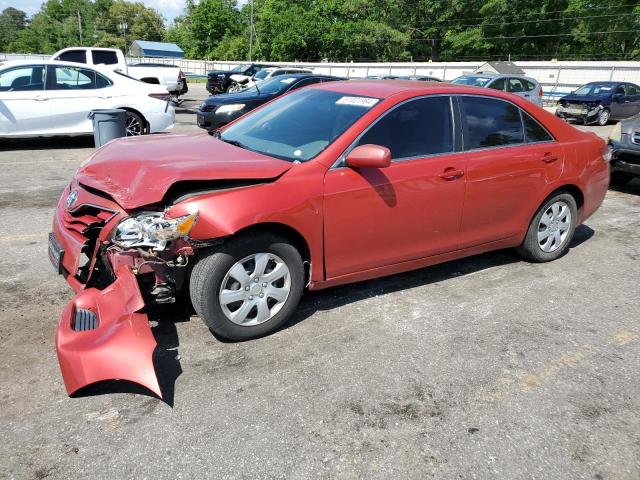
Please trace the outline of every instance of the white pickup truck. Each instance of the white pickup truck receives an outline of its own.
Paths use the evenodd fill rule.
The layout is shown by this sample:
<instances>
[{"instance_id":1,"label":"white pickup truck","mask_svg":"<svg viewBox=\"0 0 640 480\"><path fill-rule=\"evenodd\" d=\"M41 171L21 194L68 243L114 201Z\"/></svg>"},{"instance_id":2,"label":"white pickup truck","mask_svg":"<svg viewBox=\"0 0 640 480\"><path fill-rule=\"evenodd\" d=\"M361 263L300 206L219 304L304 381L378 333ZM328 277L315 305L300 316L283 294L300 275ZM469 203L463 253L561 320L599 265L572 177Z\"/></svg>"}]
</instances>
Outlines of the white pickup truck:
<instances>
[{"instance_id":1,"label":"white pickup truck","mask_svg":"<svg viewBox=\"0 0 640 480\"><path fill-rule=\"evenodd\" d=\"M178 96L186 93L188 89L185 76L178 66L159 63L147 63L139 62L128 65L122 51L118 49L87 47L73 47L63 49L53 54L50 60L71 62L97 66L104 65L146 83L166 86L167 90L173 95Z\"/></svg>"}]
</instances>

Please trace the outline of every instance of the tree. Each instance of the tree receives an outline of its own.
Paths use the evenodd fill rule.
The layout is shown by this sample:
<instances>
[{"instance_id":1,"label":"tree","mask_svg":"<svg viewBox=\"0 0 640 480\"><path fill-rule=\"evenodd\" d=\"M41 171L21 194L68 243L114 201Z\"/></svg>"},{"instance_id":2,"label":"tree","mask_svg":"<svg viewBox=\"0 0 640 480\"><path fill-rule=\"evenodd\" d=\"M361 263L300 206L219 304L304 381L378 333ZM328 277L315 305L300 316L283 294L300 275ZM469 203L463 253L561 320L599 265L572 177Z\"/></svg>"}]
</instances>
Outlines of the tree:
<instances>
[{"instance_id":1,"label":"tree","mask_svg":"<svg viewBox=\"0 0 640 480\"><path fill-rule=\"evenodd\" d=\"M0 15L0 51L11 51L13 44L22 30L26 28L27 24L26 19L26 13L13 7L5 8Z\"/></svg>"}]
</instances>

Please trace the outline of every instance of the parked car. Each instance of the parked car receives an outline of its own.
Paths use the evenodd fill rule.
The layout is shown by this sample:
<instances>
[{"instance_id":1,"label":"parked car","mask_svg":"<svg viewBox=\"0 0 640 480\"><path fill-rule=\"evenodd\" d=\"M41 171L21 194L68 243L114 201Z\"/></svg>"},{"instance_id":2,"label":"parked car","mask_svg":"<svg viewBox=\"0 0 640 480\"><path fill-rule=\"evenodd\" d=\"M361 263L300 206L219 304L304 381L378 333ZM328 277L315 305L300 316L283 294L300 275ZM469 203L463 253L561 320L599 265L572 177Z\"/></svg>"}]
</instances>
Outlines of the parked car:
<instances>
[{"instance_id":1,"label":"parked car","mask_svg":"<svg viewBox=\"0 0 640 480\"><path fill-rule=\"evenodd\" d=\"M289 74L313 74L312 70L301 68L293 68L269 67L261 70L251 77L247 77L242 75L233 75L229 78L233 81L231 85L227 90L228 93L236 93L248 89L265 80L278 76Z\"/></svg>"},{"instance_id":2,"label":"parked car","mask_svg":"<svg viewBox=\"0 0 640 480\"><path fill-rule=\"evenodd\" d=\"M292 92L252 112L212 136L208 134L113 141L93 154L77 171L57 205L49 247L51 262L77 292L63 311L56 333L56 349L69 394L88 384L114 378L140 383L161 396L151 359L156 343L150 330L145 303L173 301L180 290L189 295L197 313L217 336L232 340L247 340L277 331L295 311L303 292L397 273L484 252L513 247L533 262L551 261L567 253L575 228L598 210L609 185L608 146L592 132L581 132L522 98L499 91L435 83L350 81L324 83Z\"/></svg>"},{"instance_id":3,"label":"parked car","mask_svg":"<svg viewBox=\"0 0 640 480\"><path fill-rule=\"evenodd\" d=\"M261 82L253 87L237 93L222 94L210 97L204 101L196 111L198 126L210 130L215 130L263 104L268 102L277 97L297 89L314 84L339 80L343 80L342 78L324 75L304 74L290 74L275 77Z\"/></svg>"},{"instance_id":4,"label":"parked car","mask_svg":"<svg viewBox=\"0 0 640 480\"><path fill-rule=\"evenodd\" d=\"M612 148L611 173L611 182L617 184L623 184L628 182L634 177L640 176L640 114L636 116L622 120L614 126L609 136L609 142Z\"/></svg>"},{"instance_id":5,"label":"parked car","mask_svg":"<svg viewBox=\"0 0 640 480\"><path fill-rule=\"evenodd\" d=\"M585 124L594 123L604 126L611 120L617 120L630 117L640 113L640 87L632 83L620 82L592 82L584 85L570 94L561 98L557 103L556 115L561 118L579 120Z\"/></svg>"},{"instance_id":6,"label":"parked car","mask_svg":"<svg viewBox=\"0 0 640 480\"><path fill-rule=\"evenodd\" d=\"M365 79L386 80L408 80L427 81L442 82L442 80L436 77L431 76L417 75L404 76L392 75L372 75L364 77Z\"/></svg>"},{"instance_id":7,"label":"parked car","mask_svg":"<svg viewBox=\"0 0 640 480\"><path fill-rule=\"evenodd\" d=\"M73 47L63 49L53 54L49 60L77 63L93 66L103 65L112 69L117 69L126 74L145 83L162 85L173 95L177 96L187 93L188 89L186 77L179 67L167 64L138 62L127 65L123 52L118 49L86 47Z\"/></svg>"},{"instance_id":8,"label":"parked car","mask_svg":"<svg viewBox=\"0 0 640 480\"><path fill-rule=\"evenodd\" d=\"M169 94L163 86L144 83L117 72L81 66L76 63L43 60L39 61L13 61L0 64L0 136L38 136L88 134L93 131L92 122L87 116L91 110L100 109L121 108L127 111L127 135L138 135L163 131L174 127L175 110Z\"/></svg>"},{"instance_id":9,"label":"parked car","mask_svg":"<svg viewBox=\"0 0 640 480\"><path fill-rule=\"evenodd\" d=\"M533 78L520 75L508 74L496 74L485 73L481 74L470 74L457 77L451 83L459 85L464 85L487 88L503 91L515 94L524 98L539 106L543 106L543 90L540 84Z\"/></svg>"},{"instance_id":10,"label":"parked car","mask_svg":"<svg viewBox=\"0 0 640 480\"><path fill-rule=\"evenodd\" d=\"M229 88L232 87L232 81L230 77L233 75L241 75L250 78L262 69L270 67L270 65L262 65L252 63L248 64L243 64L227 71L208 71L206 88L209 93L215 94L228 92Z\"/></svg>"}]
</instances>

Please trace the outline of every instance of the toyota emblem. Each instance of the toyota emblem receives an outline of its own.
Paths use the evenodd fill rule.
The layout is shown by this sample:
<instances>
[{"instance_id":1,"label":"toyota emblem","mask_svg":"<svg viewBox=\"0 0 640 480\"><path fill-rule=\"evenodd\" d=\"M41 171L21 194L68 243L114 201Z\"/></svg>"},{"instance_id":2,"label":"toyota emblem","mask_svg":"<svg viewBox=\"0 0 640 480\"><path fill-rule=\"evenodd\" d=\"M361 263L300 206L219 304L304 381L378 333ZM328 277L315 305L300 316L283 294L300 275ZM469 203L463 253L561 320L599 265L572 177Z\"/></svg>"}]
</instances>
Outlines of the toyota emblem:
<instances>
[{"instance_id":1,"label":"toyota emblem","mask_svg":"<svg viewBox=\"0 0 640 480\"><path fill-rule=\"evenodd\" d=\"M73 206L77 199L78 195L78 191L74 189L69 195L66 200L66 205L67 209L71 208Z\"/></svg>"}]
</instances>

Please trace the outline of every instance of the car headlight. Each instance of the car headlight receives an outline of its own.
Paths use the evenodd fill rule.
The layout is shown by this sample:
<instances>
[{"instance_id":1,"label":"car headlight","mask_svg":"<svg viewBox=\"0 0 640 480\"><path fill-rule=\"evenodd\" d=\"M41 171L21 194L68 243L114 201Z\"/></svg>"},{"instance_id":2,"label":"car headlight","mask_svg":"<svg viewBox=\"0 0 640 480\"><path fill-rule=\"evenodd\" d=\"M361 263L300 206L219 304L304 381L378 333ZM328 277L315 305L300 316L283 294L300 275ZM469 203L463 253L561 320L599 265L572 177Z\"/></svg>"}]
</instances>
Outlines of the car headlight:
<instances>
[{"instance_id":1,"label":"car headlight","mask_svg":"<svg viewBox=\"0 0 640 480\"><path fill-rule=\"evenodd\" d=\"M216 111L216 113L229 113L238 111L244 108L246 104L231 104L229 105L223 105L219 107Z\"/></svg>"},{"instance_id":2,"label":"car headlight","mask_svg":"<svg viewBox=\"0 0 640 480\"><path fill-rule=\"evenodd\" d=\"M202 110L203 110L209 105L205 102L204 102L200 105L199 109Z\"/></svg>"},{"instance_id":3,"label":"car headlight","mask_svg":"<svg viewBox=\"0 0 640 480\"><path fill-rule=\"evenodd\" d=\"M161 250L165 249L168 242L181 238L187 237L197 220L198 212L191 214L175 218L166 218L163 212L144 212L132 217L125 218L117 225L113 231L111 238L114 244L125 248L144 247L151 247L155 250Z\"/></svg>"},{"instance_id":4,"label":"car headlight","mask_svg":"<svg viewBox=\"0 0 640 480\"><path fill-rule=\"evenodd\" d=\"M622 122L618 122L618 123L614 125L614 126L610 132L609 136L609 140L615 141L617 142L621 142L622 138Z\"/></svg>"}]
</instances>

